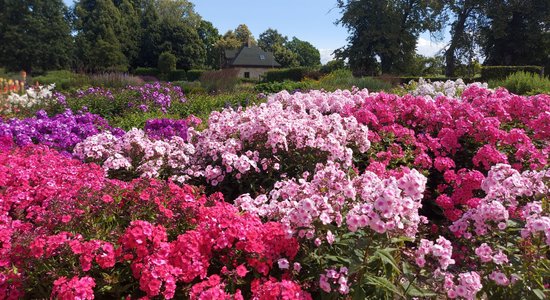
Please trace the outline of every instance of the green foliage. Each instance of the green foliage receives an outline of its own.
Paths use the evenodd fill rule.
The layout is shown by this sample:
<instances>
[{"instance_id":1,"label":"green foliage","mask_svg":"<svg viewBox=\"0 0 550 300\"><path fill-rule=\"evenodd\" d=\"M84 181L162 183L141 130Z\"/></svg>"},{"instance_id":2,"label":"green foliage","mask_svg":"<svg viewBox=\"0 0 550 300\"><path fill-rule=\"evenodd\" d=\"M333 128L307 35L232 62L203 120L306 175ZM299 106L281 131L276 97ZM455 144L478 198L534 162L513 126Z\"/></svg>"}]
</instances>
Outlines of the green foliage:
<instances>
[{"instance_id":1,"label":"green foliage","mask_svg":"<svg viewBox=\"0 0 550 300\"><path fill-rule=\"evenodd\" d=\"M139 52L136 64L143 67L156 67L158 58L160 51L161 36L160 27L160 19L155 4L155 0L144 0L142 4L143 6L143 11L141 16L140 25L141 31Z\"/></svg>"},{"instance_id":2,"label":"green foliage","mask_svg":"<svg viewBox=\"0 0 550 300\"><path fill-rule=\"evenodd\" d=\"M439 75L443 74L444 68L444 62L443 57L439 56L440 57L426 57L422 55L415 54L411 63L407 69L407 74L414 76L422 76Z\"/></svg>"},{"instance_id":3,"label":"green foliage","mask_svg":"<svg viewBox=\"0 0 550 300\"><path fill-rule=\"evenodd\" d=\"M442 25L438 20L443 3L437 1L422 0L396 1L364 0L338 0L338 6L342 11L342 17L338 22L350 31L349 44L338 52L338 58L348 58L351 67L355 74L362 75L375 75L379 69L384 73L400 73L406 70L416 51L417 40L420 33L427 30L435 31Z\"/></svg>"},{"instance_id":4,"label":"green foliage","mask_svg":"<svg viewBox=\"0 0 550 300\"><path fill-rule=\"evenodd\" d=\"M177 59L175 55L169 52L164 52L159 56L158 63L158 69L160 73L161 74L166 75L176 70L176 63Z\"/></svg>"},{"instance_id":5,"label":"green foliage","mask_svg":"<svg viewBox=\"0 0 550 300\"><path fill-rule=\"evenodd\" d=\"M184 70L174 70L168 74L168 81L183 81L187 80L187 72Z\"/></svg>"},{"instance_id":6,"label":"green foliage","mask_svg":"<svg viewBox=\"0 0 550 300\"><path fill-rule=\"evenodd\" d=\"M143 112L139 112L133 112L122 115L116 115L110 118L109 123L112 126L121 128L127 131L133 128L137 128L144 129L147 120L165 118L178 119L182 117L176 114L166 114L159 111Z\"/></svg>"},{"instance_id":7,"label":"green foliage","mask_svg":"<svg viewBox=\"0 0 550 300\"><path fill-rule=\"evenodd\" d=\"M34 77L33 80L34 82L38 82L42 85L55 84L57 90L64 90L75 89L84 86L90 85L90 81L88 76L81 74L77 74L70 71L62 70L57 71L50 71L41 76Z\"/></svg>"},{"instance_id":8,"label":"green foliage","mask_svg":"<svg viewBox=\"0 0 550 300\"><path fill-rule=\"evenodd\" d=\"M217 71L207 71L202 73L200 77L200 81L202 86L209 92L213 92L232 91L235 87L239 81L238 78L239 69L224 69Z\"/></svg>"},{"instance_id":9,"label":"green foliage","mask_svg":"<svg viewBox=\"0 0 550 300\"><path fill-rule=\"evenodd\" d=\"M288 38L279 33L276 29L268 28L265 32L261 33L258 40L258 46L265 51L271 52L275 51L274 50L275 45L284 45L288 42Z\"/></svg>"},{"instance_id":10,"label":"green foliage","mask_svg":"<svg viewBox=\"0 0 550 300\"><path fill-rule=\"evenodd\" d=\"M187 26L185 22L173 23L162 22L160 26L161 32L161 36L163 43L160 47L161 52L167 51L172 53L177 57L177 61L176 65L178 69L183 69L188 70L192 68L202 66L204 62L206 53L201 40L195 28Z\"/></svg>"},{"instance_id":11,"label":"green foliage","mask_svg":"<svg viewBox=\"0 0 550 300\"><path fill-rule=\"evenodd\" d=\"M334 91L338 89L350 89L355 86L356 87L362 89L366 88L370 91L389 91L392 87L392 85L382 80L370 77L354 77L350 70L340 69L329 74L323 77L312 86L313 89L323 89L327 91Z\"/></svg>"},{"instance_id":12,"label":"green foliage","mask_svg":"<svg viewBox=\"0 0 550 300\"><path fill-rule=\"evenodd\" d=\"M254 88L255 92L267 94L276 93L281 91L286 90L290 92L297 90L301 90L303 91L308 90L310 86L310 82L302 81L303 82L287 81L281 82L270 82L257 84Z\"/></svg>"},{"instance_id":13,"label":"green foliage","mask_svg":"<svg viewBox=\"0 0 550 300\"><path fill-rule=\"evenodd\" d=\"M220 62L219 58L221 53L219 48L216 47L216 44L221 37L217 29L213 25L212 23L201 19L200 25L197 31L205 49L206 54L204 66L208 68L215 69L220 69Z\"/></svg>"},{"instance_id":14,"label":"green foliage","mask_svg":"<svg viewBox=\"0 0 550 300\"><path fill-rule=\"evenodd\" d=\"M189 99L189 95L196 94L204 94L207 92L205 88L202 87L199 81L187 82L189 81L175 81L171 83L175 86L178 86L182 88L182 90Z\"/></svg>"},{"instance_id":15,"label":"green foliage","mask_svg":"<svg viewBox=\"0 0 550 300\"><path fill-rule=\"evenodd\" d=\"M538 66L483 66L481 70L481 76L484 81L486 81L505 78L511 74L522 71L537 74L542 74L542 67Z\"/></svg>"},{"instance_id":16,"label":"green foliage","mask_svg":"<svg viewBox=\"0 0 550 300\"><path fill-rule=\"evenodd\" d=\"M187 81L195 81L199 80L199 79L204 71L205 70L192 70L194 69L187 71Z\"/></svg>"},{"instance_id":17,"label":"green foliage","mask_svg":"<svg viewBox=\"0 0 550 300\"><path fill-rule=\"evenodd\" d=\"M15 0L2 0L0 4L0 65L14 71L25 70L29 73L38 73L46 71L66 68L70 66L73 44L72 45L71 29L67 19L68 11L62 0L29 0L25 1Z\"/></svg>"},{"instance_id":18,"label":"green foliage","mask_svg":"<svg viewBox=\"0 0 550 300\"><path fill-rule=\"evenodd\" d=\"M320 68L320 72L324 74L327 74L340 69L344 69L346 67L345 65L345 61L340 59L335 59L330 61L329 61L324 65Z\"/></svg>"},{"instance_id":19,"label":"green foliage","mask_svg":"<svg viewBox=\"0 0 550 300\"><path fill-rule=\"evenodd\" d=\"M550 35L548 30L550 27L550 2L546 0L504 1L491 0L486 11L486 16L488 20L482 28L482 45L486 59L484 63L488 65L537 65L541 66L550 65Z\"/></svg>"},{"instance_id":20,"label":"green foliage","mask_svg":"<svg viewBox=\"0 0 550 300\"><path fill-rule=\"evenodd\" d=\"M512 74L507 77L503 80L499 81L490 81L489 83L491 87L496 87L501 86L516 94L523 95L541 94L542 93L546 94L550 94L550 78L541 76L533 73L520 71Z\"/></svg>"},{"instance_id":21,"label":"green foliage","mask_svg":"<svg viewBox=\"0 0 550 300\"><path fill-rule=\"evenodd\" d=\"M75 39L77 54L79 68L86 70L98 72L111 71L126 71L128 68L128 60L123 52L121 41L117 38L117 33L121 31L122 16L120 12L114 4L112 0L82 0L76 3L75 10L75 29L78 33Z\"/></svg>"},{"instance_id":22,"label":"green foliage","mask_svg":"<svg viewBox=\"0 0 550 300\"><path fill-rule=\"evenodd\" d=\"M273 54L275 58L275 59L282 67L289 68L293 68L298 67L300 63L299 60L298 55L291 50L286 47L286 46L277 44L273 46Z\"/></svg>"},{"instance_id":23,"label":"green foliage","mask_svg":"<svg viewBox=\"0 0 550 300\"><path fill-rule=\"evenodd\" d=\"M254 45L256 44L254 37L246 24L240 24L235 30L235 36L238 41L240 41L241 45L243 44L247 44L249 42Z\"/></svg>"},{"instance_id":24,"label":"green foliage","mask_svg":"<svg viewBox=\"0 0 550 300\"><path fill-rule=\"evenodd\" d=\"M205 124L211 112L216 111L220 111L229 107L235 108L240 107L245 107L249 105L256 104L263 102L265 99L258 98L256 93L244 92L235 92L231 93L225 93L210 95L203 93L188 94L186 103L173 103L168 112L170 114L177 114L183 117L185 116L194 115L202 119Z\"/></svg>"},{"instance_id":25,"label":"green foliage","mask_svg":"<svg viewBox=\"0 0 550 300\"><path fill-rule=\"evenodd\" d=\"M304 41L298 39L298 38L294 37L293 39L286 44L287 48L293 52L297 55L298 61L300 66L311 67L315 67L321 65L320 58L320 53L318 49L314 47L311 43Z\"/></svg>"},{"instance_id":26,"label":"green foliage","mask_svg":"<svg viewBox=\"0 0 550 300\"><path fill-rule=\"evenodd\" d=\"M280 69L269 71L265 73L264 81L268 82L272 82L276 81L281 82L288 80L295 81L300 81L304 79L310 70L310 69L302 67L297 67L299 68Z\"/></svg>"},{"instance_id":27,"label":"green foliage","mask_svg":"<svg viewBox=\"0 0 550 300\"><path fill-rule=\"evenodd\" d=\"M160 73L158 68L140 67L139 67L134 70L133 74L137 76L151 76L158 77Z\"/></svg>"}]
</instances>

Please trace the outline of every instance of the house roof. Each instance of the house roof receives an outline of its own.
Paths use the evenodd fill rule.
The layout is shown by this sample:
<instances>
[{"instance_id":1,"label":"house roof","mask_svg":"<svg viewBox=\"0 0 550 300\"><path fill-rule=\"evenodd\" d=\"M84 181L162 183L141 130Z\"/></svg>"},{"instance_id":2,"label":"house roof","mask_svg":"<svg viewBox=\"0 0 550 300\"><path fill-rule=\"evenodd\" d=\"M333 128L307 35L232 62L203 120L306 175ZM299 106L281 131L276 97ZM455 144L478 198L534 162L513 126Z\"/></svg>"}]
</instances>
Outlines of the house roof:
<instances>
[{"instance_id":1,"label":"house roof","mask_svg":"<svg viewBox=\"0 0 550 300\"><path fill-rule=\"evenodd\" d=\"M225 53L226 58L230 60L228 65L236 67L237 66L245 66L268 67L279 67L281 66L275 59L272 53L263 50L257 46L253 45L249 46L244 46L239 50L226 50Z\"/></svg>"}]
</instances>

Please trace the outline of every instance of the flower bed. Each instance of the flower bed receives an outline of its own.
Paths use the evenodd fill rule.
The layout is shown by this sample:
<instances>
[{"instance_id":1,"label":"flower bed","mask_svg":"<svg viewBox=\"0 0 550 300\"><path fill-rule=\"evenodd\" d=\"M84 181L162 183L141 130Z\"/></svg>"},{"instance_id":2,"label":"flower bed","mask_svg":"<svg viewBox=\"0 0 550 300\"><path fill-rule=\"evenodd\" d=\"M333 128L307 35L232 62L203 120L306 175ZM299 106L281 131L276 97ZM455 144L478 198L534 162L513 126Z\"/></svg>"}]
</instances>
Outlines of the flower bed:
<instances>
[{"instance_id":1,"label":"flower bed","mask_svg":"<svg viewBox=\"0 0 550 300\"><path fill-rule=\"evenodd\" d=\"M440 95L436 97L374 93L363 90L274 94L263 105L212 113L204 130L194 129L192 120L151 120L141 129L118 133L87 113L80 122L72 123L74 114L46 117L41 113L32 121L11 120L0 124L6 128L25 128L26 132L40 132L27 143L21 143L13 129L0 137L0 191L2 215L0 223L1 274L0 292L13 298L24 297L149 297L205 299L267 299L356 298L435 297L473 299L477 297L522 299L549 296L550 211L549 207L550 95L516 96L503 89L489 90L476 84L465 87L460 97ZM47 123L55 118L74 127L91 126L90 134L77 134L73 144L63 144L42 131Z\"/></svg>"}]
</instances>

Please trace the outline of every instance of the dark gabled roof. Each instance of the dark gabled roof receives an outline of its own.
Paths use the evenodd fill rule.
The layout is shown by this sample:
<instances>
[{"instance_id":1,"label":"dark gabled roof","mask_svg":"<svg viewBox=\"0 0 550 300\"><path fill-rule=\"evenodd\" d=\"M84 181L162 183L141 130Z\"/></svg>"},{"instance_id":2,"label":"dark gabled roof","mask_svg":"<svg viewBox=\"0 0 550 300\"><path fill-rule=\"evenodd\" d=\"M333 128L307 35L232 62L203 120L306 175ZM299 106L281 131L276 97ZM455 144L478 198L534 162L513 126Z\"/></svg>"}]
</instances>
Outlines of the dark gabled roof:
<instances>
[{"instance_id":1,"label":"dark gabled roof","mask_svg":"<svg viewBox=\"0 0 550 300\"><path fill-rule=\"evenodd\" d=\"M279 67L281 66L275 59L272 53L263 50L257 46L251 45L250 47L246 46L242 47L238 52L234 53L235 50L226 50L225 53L226 58L230 60L228 65L233 67L242 66L269 67Z\"/></svg>"}]
</instances>

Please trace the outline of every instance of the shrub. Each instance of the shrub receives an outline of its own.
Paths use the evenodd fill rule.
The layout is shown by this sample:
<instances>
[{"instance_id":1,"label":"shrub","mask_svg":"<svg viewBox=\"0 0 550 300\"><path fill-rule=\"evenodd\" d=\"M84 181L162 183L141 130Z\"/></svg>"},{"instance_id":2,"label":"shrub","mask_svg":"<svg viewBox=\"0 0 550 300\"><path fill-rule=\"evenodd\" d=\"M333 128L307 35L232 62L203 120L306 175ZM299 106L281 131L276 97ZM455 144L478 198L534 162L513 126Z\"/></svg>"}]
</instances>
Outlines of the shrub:
<instances>
[{"instance_id":1,"label":"shrub","mask_svg":"<svg viewBox=\"0 0 550 300\"><path fill-rule=\"evenodd\" d=\"M177 59L175 55L169 52L164 52L159 55L158 62L158 69L161 74L167 75L171 72L176 70L176 63Z\"/></svg>"},{"instance_id":2,"label":"shrub","mask_svg":"<svg viewBox=\"0 0 550 300\"><path fill-rule=\"evenodd\" d=\"M68 90L72 88L77 88L85 86L90 85L90 78L83 74L77 74L70 71L62 70L57 71L50 71L45 74L46 75L34 77L33 81L44 85L55 84L57 90Z\"/></svg>"},{"instance_id":3,"label":"shrub","mask_svg":"<svg viewBox=\"0 0 550 300\"><path fill-rule=\"evenodd\" d=\"M171 71L168 75L168 81L186 81L187 79L187 73L185 70L179 69L180 70L175 70Z\"/></svg>"},{"instance_id":4,"label":"shrub","mask_svg":"<svg viewBox=\"0 0 550 300\"><path fill-rule=\"evenodd\" d=\"M269 94L276 93L281 91L286 90L290 92L298 90L304 91L308 89L310 85L309 82L304 82L284 81L282 82L270 82L262 83L255 85L254 90L259 93Z\"/></svg>"},{"instance_id":5,"label":"shrub","mask_svg":"<svg viewBox=\"0 0 550 300\"><path fill-rule=\"evenodd\" d=\"M512 74L506 77L506 79L498 81L491 81L490 85L494 87L502 86L514 93L521 95L546 94L550 94L550 78L541 76L537 74L528 72L521 71Z\"/></svg>"},{"instance_id":6,"label":"shrub","mask_svg":"<svg viewBox=\"0 0 550 300\"><path fill-rule=\"evenodd\" d=\"M224 69L217 71L206 71L201 74L200 79L201 84L207 91L211 92L215 92L232 91L235 87L239 81L238 76L239 69Z\"/></svg>"},{"instance_id":7,"label":"shrub","mask_svg":"<svg viewBox=\"0 0 550 300\"><path fill-rule=\"evenodd\" d=\"M269 71L265 73L264 78L264 82L282 82L286 80L295 81L299 82L304 79L310 70L309 68L303 67L299 67L297 68L281 69Z\"/></svg>"},{"instance_id":8,"label":"shrub","mask_svg":"<svg viewBox=\"0 0 550 300\"><path fill-rule=\"evenodd\" d=\"M334 91L340 89L350 89L354 87L361 89L366 88L371 91L379 91L384 90L389 91L392 87L392 85L384 81L371 77L355 77L350 70L341 69L333 72L321 78L312 88L323 89L327 91Z\"/></svg>"},{"instance_id":9,"label":"shrub","mask_svg":"<svg viewBox=\"0 0 550 300\"><path fill-rule=\"evenodd\" d=\"M516 72L522 71L530 73L540 74L542 75L543 68L539 66L483 66L481 72L482 80L486 81L498 79L504 79L509 75Z\"/></svg>"},{"instance_id":10,"label":"shrub","mask_svg":"<svg viewBox=\"0 0 550 300\"><path fill-rule=\"evenodd\" d=\"M195 81L199 80L203 72L206 72L203 70L191 70L187 71L187 81Z\"/></svg>"},{"instance_id":11,"label":"shrub","mask_svg":"<svg viewBox=\"0 0 550 300\"><path fill-rule=\"evenodd\" d=\"M160 72L158 68L149 68L139 67L134 70L133 74L137 76L149 76L158 77Z\"/></svg>"}]
</instances>

